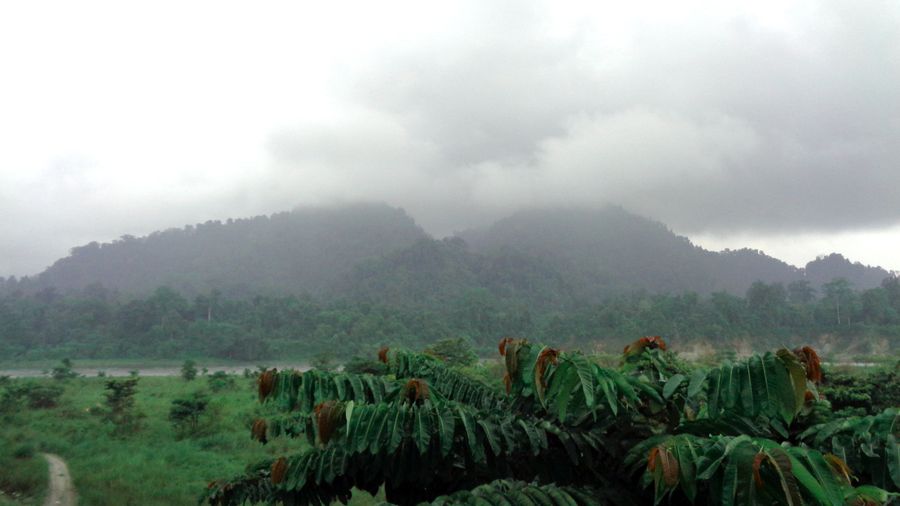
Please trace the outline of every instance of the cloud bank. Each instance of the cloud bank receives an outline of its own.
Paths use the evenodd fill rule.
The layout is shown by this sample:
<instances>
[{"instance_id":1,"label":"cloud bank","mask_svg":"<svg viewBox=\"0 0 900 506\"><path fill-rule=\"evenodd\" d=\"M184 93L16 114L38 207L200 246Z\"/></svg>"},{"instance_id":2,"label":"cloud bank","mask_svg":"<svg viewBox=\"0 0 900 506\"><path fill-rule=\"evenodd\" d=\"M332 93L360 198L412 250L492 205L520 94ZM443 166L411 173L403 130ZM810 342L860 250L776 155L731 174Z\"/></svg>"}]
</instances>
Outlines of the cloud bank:
<instances>
[{"instance_id":1,"label":"cloud bank","mask_svg":"<svg viewBox=\"0 0 900 506\"><path fill-rule=\"evenodd\" d=\"M0 156L0 230L0 272L33 272L77 244L209 219L272 212L304 204L376 200L402 206L438 236L488 222L524 206L618 204L721 247L730 237L775 247L797 259L823 246L822 238L865 232L876 248L900 248L900 142L900 5L888 2L700 2L647 2L623 6L613 1L582 5L553 2L462 2L435 14L412 2L378 7L345 2L314 11L284 3L249 13L213 3L186 12L161 50L146 44L157 32L130 18L113 32L125 46L142 50L122 55L135 77L111 71L89 50L74 57L87 65L69 70L86 83L82 95L64 95L56 110L19 109L22 121L0 120L0 137L21 141ZM27 58L0 52L26 73L18 88L0 89L0 105L18 103L33 79L52 77L25 65L61 61L46 47ZM106 83L116 77L118 100L90 94L90 84ZM151 14L164 26L177 5L163 3ZM56 83L32 98L38 104L65 86ZM82 30L107 30L82 14ZM872 264L891 261L884 254L862 258ZM792 249L783 247L789 237L806 237ZM86 49L108 48L101 39Z\"/></svg>"}]
</instances>

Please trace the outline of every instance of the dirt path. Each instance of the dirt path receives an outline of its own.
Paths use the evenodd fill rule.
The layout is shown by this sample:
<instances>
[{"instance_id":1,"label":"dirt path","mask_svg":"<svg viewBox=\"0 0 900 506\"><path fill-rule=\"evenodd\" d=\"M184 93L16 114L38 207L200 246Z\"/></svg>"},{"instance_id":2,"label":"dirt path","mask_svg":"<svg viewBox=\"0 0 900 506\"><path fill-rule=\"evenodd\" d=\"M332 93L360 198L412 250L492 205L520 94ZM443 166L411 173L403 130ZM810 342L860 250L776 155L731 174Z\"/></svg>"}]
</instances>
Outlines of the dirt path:
<instances>
[{"instance_id":1,"label":"dirt path","mask_svg":"<svg viewBox=\"0 0 900 506\"><path fill-rule=\"evenodd\" d=\"M75 492L66 463L59 456L45 453L41 455L48 461L49 467L49 483L47 495L43 506L75 506L77 502Z\"/></svg>"}]
</instances>

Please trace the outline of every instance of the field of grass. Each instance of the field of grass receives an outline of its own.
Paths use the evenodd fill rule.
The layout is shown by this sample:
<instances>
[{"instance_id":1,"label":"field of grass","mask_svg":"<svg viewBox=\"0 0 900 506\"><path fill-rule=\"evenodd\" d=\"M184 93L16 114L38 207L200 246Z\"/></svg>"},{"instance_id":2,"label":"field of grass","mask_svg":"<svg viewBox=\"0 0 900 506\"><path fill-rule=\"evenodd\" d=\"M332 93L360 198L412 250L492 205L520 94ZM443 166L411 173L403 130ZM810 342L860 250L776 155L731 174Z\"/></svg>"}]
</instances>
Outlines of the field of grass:
<instances>
[{"instance_id":1,"label":"field of grass","mask_svg":"<svg viewBox=\"0 0 900 506\"><path fill-rule=\"evenodd\" d=\"M264 446L250 439L249 428L254 418L266 408L257 403L253 380L231 375L234 384L210 393L210 383L206 377L201 376L190 383L179 378L146 377L138 381L134 408L142 415L137 429L120 435L114 434L114 425L104 419L105 378L77 378L65 381L46 379L11 380L6 381L62 386L64 390L57 407L36 409L23 406L0 415L3 419L0 428L0 488L4 491L0 505L13 504L18 505L39 504L47 478L46 462L39 456L17 459L12 455L17 447L58 454L67 461L81 505L194 505L209 480L237 475L250 462L294 450L303 443L277 438ZM173 399L189 397L196 392L209 393L210 403L199 435L180 438L168 418ZM12 493L17 493L21 496L13 502Z\"/></svg>"},{"instance_id":2,"label":"field of grass","mask_svg":"<svg viewBox=\"0 0 900 506\"><path fill-rule=\"evenodd\" d=\"M26 444L10 444L5 439L0 447L0 506L28 506L41 504L48 479L47 464L45 460L34 452L34 448Z\"/></svg>"}]
</instances>

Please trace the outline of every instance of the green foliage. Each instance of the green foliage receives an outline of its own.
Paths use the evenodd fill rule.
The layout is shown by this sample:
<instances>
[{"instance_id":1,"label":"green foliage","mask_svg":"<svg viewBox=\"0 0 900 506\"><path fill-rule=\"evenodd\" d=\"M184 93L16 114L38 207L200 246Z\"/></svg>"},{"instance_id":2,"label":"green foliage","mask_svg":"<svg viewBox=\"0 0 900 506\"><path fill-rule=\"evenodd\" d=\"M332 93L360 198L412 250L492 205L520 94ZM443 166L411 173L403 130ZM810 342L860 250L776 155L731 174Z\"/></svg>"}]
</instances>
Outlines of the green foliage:
<instances>
[{"instance_id":1,"label":"green foliage","mask_svg":"<svg viewBox=\"0 0 900 506\"><path fill-rule=\"evenodd\" d=\"M887 409L878 415L842 418L823 424L812 426L800 435L801 439L814 447L823 449L843 460L857 475L860 480L894 492L900 492L900 428L900 407Z\"/></svg>"},{"instance_id":2,"label":"green foliage","mask_svg":"<svg viewBox=\"0 0 900 506\"><path fill-rule=\"evenodd\" d=\"M113 434L121 436L128 435L139 429L139 424L144 415L135 407L135 400L136 388L139 378L135 377L120 380L112 379L105 382L106 391L106 409L101 412L104 419L113 425Z\"/></svg>"},{"instance_id":3,"label":"green foliage","mask_svg":"<svg viewBox=\"0 0 900 506\"><path fill-rule=\"evenodd\" d=\"M210 400L208 396L200 392L196 392L189 397L173 399L168 418L172 425L178 437L186 437L197 436L207 432L209 425L209 419L207 411Z\"/></svg>"},{"instance_id":4,"label":"green foliage","mask_svg":"<svg viewBox=\"0 0 900 506\"><path fill-rule=\"evenodd\" d=\"M424 349L424 353L438 358L443 361L446 365L453 367L460 367L471 366L476 362L478 357L473 350L471 344L466 340L462 338L457 338L453 339L441 339Z\"/></svg>"},{"instance_id":5,"label":"green foliage","mask_svg":"<svg viewBox=\"0 0 900 506\"><path fill-rule=\"evenodd\" d=\"M448 496L437 497L430 503L436 506L462 506L474 504L501 504L513 506L529 506L535 504L552 504L584 506L600 506L605 503L601 501L602 493L596 490L582 489L571 487L558 487L554 485L537 485L507 480L498 480L476 487L470 491L466 490L456 492Z\"/></svg>"},{"instance_id":6,"label":"green foliage","mask_svg":"<svg viewBox=\"0 0 900 506\"><path fill-rule=\"evenodd\" d=\"M230 389L234 388L236 384L234 376L229 375L224 371L217 371L212 374L207 376L207 379L210 390L214 392L218 392L226 389Z\"/></svg>"},{"instance_id":7,"label":"green foliage","mask_svg":"<svg viewBox=\"0 0 900 506\"><path fill-rule=\"evenodd\" d=\"M661 502L665 496L678 492L692 503L696 502L727 505L744 504L790 504L843 505L845 498L856 493L836 461L816 450L745 436L722 436L703 438L691 435L654 438L635 447L628 459L631 464L645 468L645 480L654 486L654 504Z\"/></svg>"},{"instance_id":8,"label":"green foliage","mask_svg":"<svg viewBox=\"0 0 900 506\"><path fill-rule=\"evenodd\" d=\"M764 417L782 427L790 425L806 404L806 391L815 391L815 387L807 379L804 367L791 351L783 349L776 353L768 352L762 355L754 355L747 359L733 364L727 362L720 367L693 375L687 387L688 398L703 399L706 408L700 412L699 418L716 419L725 415L735 415L752 419Z\"/></svg>"},{"instance_id":9,"label":"green foliage","mask_svg":"<svg viewBox=\"0 0 900 506\"><path fill-rule=\"evenodd\" d=\"M506 338L499 347L505 364L506 395L430 355L384 349L379 356L389 364L387 376L264 371L259 380L260 398L282 412L253 422L253 438L266 442L298 437L311 447L306 451L260 462L237 478L212 482L203 497L212 504L230 505L256 501L292 504L327 504L348 499L355 488L372 493L383 489L387 501L401 505L433 502L439 504L467 503L534 504L658 503L670 496L675 503L744 505L763 504L840 505L855 501L883 504L893 498L896 445L896 410L871 419L837 419L830 425L809 426L813 420L826 418L827 403L816 401L816 382L820 377L815 353L807 348L793 352L784 349L707 369L690 369L657 338L642 338L628 347L619 370L601 367L581 354ZM620 484L634 482L638 474L648 489L623 489Z\"/></svg>"},{"instance_id":10,"label":"green foliage","mask_svg":"<svg viewBox=\"0 0 900 506\"><path fill-rule=\"evenodd\" d=\"M410 378L420 378L426 380L431 388L435 390L448 399L483 408L498 408L507 404L507 399L502 394L492 387L470 377L459 371L446 367L440 360L428 355L412 353L401 350L391 353L391 359L389 365L389 370L397 379Z\"/></svg>"},{"instance_id":11,"label":"green foliage","mask_svg":"<svg viewBox=\"0 0 900 506\"><path fill-rule=\"evenodd\" d=\"M271 372L272 390L264 395L260 392L264 400L273 402L280 410L311 412L316 405L329 400L366 402L380 402L399 388L395 383L383 377L370 375L356 375L344 373L332 373L314 370L303 373L292 371Z\"/></svg>"},{"instance_id":12,"label":"green foliage","mask_svg":"<svg viewBox=\"0 0 900 506\"><path fill-rule=\"evenodd\" d=\"M47 482L48 477L46 461L34 452L34 448L29 445L20 444L15 446L10 445L5 447L0 444L0 488L0 504L14 506L36 505L41 503L40 499ZM6 503L7 499L11 498L12 502Z\"/></svg>"},{"instance_id":13,"label":"green foliage","mask_svg":"<svg viewBox=\"0 0 900 506\"><path fill-rule=\"evenodd\" d=\"M311 362L311 366L316 370L326 372L332 372L337 369L336 356L330 351L323 351L314 356Z\"/></svg>"},{"instance_id":14,"label":"green foliage","mask_svg":"<svg viewBox=\"0 0 900 506\"><path fill-rule=\"evenodd\" d=\"M0 415L14 413L18 410L27 407L33 409L47 409L56 407L64 389L60 386L25 380L7 381L0 395Z\"/></svg>"},{"instance_id":15,"label":"green foliage","mask_svg":"<svg viewBox=\"0 0 900 506\"><path fill-rule=\"evenodd\" d=\"M353 356L343 365L343 372L350 374L363 374L382 375L387 373L387 366L377 360L364 358L365 357Z\"/></svg>"},{"instance_id":16,"label":"green foliage","mask_svg":"<svg viewBox=\"0 0 900 506\"><path fill-rule=\"evenodd\" d=\"M186 360L183 364L181 368L181 377L186 381L191 381L195 379L198 373L196 362L192 360Z\"/></svg>"},{"instance_id":17,"label":"green foliage","mask_svg":"<svg viewBox=\"0 0 900 506\"><path fill-rule=\"evenodd\" d=\"M71 359L66 358L61 361L61 363L53 368L51 372L51 377L57 380L63 381L77 377L78 375L73 369Z\"/></svg>"},{"instance_id":18,"label":"green foliage","mask_svg":"<svg viewBox=\"0 0 900 506\"><path fill-rule=\"evenodd\" d=\"M819 389L820 393L828 400L836 411L849 410L858 410L865 414L876 414L893 407L900 406L900 361L885 367L879 367L873 372L859 372L852 374L845 372L829 371Z\"/></svg>"}]
</instances>

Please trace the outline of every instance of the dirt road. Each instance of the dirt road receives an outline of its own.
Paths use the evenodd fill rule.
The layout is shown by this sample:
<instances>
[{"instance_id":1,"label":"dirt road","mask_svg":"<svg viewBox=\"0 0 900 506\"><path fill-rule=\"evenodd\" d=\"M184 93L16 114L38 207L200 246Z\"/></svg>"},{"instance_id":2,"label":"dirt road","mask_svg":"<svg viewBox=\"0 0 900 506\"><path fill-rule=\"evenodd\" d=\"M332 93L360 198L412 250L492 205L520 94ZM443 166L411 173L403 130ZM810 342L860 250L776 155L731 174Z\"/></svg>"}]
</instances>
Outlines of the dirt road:
<instances>
[{"instance_id":1,"label":"dirt road","mask_svg":"<svg viewBox=\"0 0 900 506\"><path fill-rule=\"evenodd\" d=\"M49 469L49 484L44 506L74 506L77 504L76 495L66 463L58 455L46 454L41 455L48 461Z\"/></svg>"}]
</instances>

